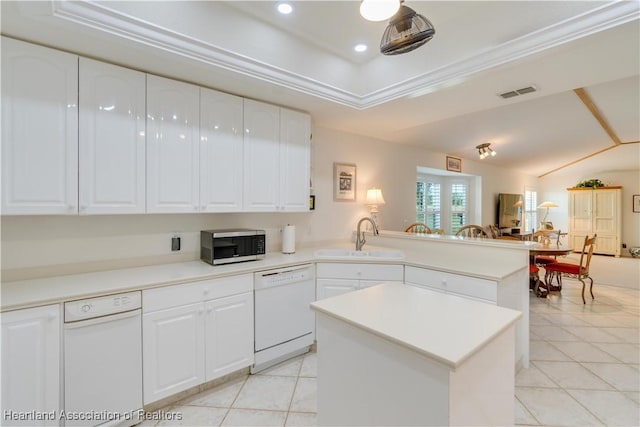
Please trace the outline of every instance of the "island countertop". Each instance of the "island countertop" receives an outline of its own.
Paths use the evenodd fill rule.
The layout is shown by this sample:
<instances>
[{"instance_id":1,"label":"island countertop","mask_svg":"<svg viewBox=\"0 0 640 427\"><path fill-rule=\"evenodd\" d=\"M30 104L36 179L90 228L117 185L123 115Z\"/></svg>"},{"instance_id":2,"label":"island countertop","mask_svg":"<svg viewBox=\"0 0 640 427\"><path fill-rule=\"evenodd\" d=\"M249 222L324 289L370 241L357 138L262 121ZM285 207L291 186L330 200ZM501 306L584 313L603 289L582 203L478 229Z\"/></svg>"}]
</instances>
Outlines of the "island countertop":
<instances>
[{"instance_id":1,"label":"island countertop","mask_svg":"<svg viewBox=\"0 0 640 427\"><path fill-rule=\"evenodd\" d=\"M421 354L455 369L494 338L514 324L523 315L519 311L474 301L455 296L406 285L396 284L383 284L311 303L311 308L315 311L339 320Z\"/></svg>"}]
</instances>

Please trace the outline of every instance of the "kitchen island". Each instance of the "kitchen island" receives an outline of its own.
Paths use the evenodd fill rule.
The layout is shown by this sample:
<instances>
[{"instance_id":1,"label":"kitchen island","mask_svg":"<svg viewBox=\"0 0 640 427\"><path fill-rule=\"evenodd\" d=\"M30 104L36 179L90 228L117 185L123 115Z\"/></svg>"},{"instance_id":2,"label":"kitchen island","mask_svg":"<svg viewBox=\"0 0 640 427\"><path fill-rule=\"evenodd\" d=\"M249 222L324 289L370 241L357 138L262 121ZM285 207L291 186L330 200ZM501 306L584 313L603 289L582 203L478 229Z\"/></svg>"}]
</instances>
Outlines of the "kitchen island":
<instances>
[{"instance_id":1,"label":"kitchen island","mask_svg":"<svg viewBox=\"0 0 640 427\"><path fill-rule=\"evenodd\" d=\"M396 284L383 284L313 303L311 307L317 314L318 370L318 425L514 425L514 388L515 376L514 325L521 316L521 312L411 286Z\"/></svg>"}]
</instances>

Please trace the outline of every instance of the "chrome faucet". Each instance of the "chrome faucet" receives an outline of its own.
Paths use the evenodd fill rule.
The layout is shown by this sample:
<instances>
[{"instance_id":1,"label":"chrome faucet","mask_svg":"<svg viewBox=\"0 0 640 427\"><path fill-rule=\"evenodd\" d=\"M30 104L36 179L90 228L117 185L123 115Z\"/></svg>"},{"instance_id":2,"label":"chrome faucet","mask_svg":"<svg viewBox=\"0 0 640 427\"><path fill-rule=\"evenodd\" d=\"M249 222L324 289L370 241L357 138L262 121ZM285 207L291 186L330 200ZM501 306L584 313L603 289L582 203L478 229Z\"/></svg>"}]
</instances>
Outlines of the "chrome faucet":
<instances>
[{"instance_id":1,"label":"chrome faucet","mask_svg":"<svg viewBox=\"0 0 640 427\"><path fill-rule=\"evenodd\" d=\"M361 225L363 221L368 221L372 224L374 236L379 234L377 226L372 218L368 217L362 217L357 224L356 245L356 251L361 251L363 246L366 242L364 235L364 231L362 231L362 238L361 235Z\"/></svg>"}]
</instances>

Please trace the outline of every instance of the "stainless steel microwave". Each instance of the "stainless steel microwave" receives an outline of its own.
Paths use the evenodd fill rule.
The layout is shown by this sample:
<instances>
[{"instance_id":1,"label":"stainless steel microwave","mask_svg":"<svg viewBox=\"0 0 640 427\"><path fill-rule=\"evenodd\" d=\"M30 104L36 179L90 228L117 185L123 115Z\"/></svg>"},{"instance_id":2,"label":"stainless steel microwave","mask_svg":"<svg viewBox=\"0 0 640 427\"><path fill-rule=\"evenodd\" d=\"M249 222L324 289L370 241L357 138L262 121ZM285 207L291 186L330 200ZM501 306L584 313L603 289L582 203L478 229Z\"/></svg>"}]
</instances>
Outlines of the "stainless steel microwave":
<instances>
[{"instance_id":1,"label":"stainless steel microwave","mask_svg":"<svg viewBox=\"0 0 640 427\"><path fill-rule=\"evenodd\" d=\"M264 230L241 229L228 229L224 230L207 230L201 231L201 259L209 264L216 265L255 260L264 258L265 254L266 240Z\"/></svg>"}]
</instances>

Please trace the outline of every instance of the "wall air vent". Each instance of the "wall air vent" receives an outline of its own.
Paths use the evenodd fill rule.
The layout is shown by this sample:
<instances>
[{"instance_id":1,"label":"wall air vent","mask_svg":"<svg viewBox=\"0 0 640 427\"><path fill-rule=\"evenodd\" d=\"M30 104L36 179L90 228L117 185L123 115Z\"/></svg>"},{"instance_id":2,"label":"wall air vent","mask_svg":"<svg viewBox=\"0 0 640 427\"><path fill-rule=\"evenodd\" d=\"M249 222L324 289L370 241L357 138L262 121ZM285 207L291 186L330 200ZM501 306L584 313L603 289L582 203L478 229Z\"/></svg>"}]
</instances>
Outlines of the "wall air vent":
<instances>
[{"instance_id":1,"label":"wall air vent","mask_svg":"<svg viewBox=\"0 0 640 427\"><path fill-rule=\"evenodd\" d=\"M519 89L508 91L500 94L498 95L504 99L506 99L530 93L537 91L536 87L532 85L533 86L530 86Z\"/></svg>"}]
</instances>

